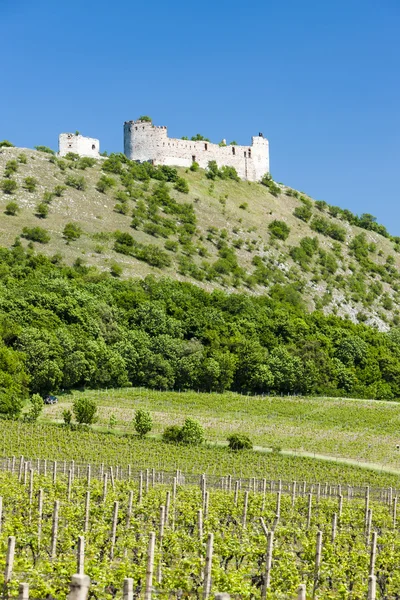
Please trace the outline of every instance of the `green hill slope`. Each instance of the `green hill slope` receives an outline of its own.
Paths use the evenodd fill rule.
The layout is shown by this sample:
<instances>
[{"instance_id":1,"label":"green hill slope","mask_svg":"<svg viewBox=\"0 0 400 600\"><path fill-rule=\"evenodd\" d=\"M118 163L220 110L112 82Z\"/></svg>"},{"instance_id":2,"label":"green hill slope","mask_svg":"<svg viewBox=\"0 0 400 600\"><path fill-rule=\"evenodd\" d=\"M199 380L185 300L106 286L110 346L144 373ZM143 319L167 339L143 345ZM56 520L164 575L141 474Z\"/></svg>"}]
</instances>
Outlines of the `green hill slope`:
<instances>
[{"instance_id":1,"label":"green hill slope","mask_svg":"<svg viewBox=\"0 0 400 600\"><path fill-rule=\"evenodd\" d=\"M244 290L257 294L268 292L272 297L289 299L293 303L303 303L310 310L317 309L376 326L382 330L400 322L397 306L399 298L399 239L391 237L367 215L361 220L350 213L311 199L282 185L264 185L224 178L209 179L204 171L158 169L129 162L121 156L99 161L70 159L61 160L46 152L17 148L0 148L0 245L9 247L25 231L24 245L33 244L50 257L56 255L68 264L94 265L122 277L160 275L193 282L207 289ZM69 222L81 228L74 239L67 240L62 233ZM37 242L37 226L47 231L49 239L46 243ZM188 194L184 185L177 176L188 182Z\"/></svg>"}]
</instances>

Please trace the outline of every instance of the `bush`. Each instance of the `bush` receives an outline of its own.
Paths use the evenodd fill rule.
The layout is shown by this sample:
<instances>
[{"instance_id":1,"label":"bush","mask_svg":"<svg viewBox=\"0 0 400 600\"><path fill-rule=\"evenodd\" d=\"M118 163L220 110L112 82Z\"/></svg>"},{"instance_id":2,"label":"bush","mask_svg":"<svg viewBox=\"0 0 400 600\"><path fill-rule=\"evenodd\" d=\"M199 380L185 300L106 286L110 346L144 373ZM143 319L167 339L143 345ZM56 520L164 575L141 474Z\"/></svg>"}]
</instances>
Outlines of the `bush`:
<instances>
[{"instance_id":1,"label":"bush","mask_svg":"<svg viewBox=\"0 0 400 600\"><path fill-rule=\"evenodd\" d=\"M123 269L118 263L114 262L112 262L110 268L110 272L112 276L116 277L120 277L123 271Z\"/></svg>"},{"instance_id":2,"label":"bush","mask_svg":"<svg viewBox=\"0 0 400 600\"><path fill-rule=\"evenodd\" d=\"M176 425L171 425L173 426L167 426L164 431L162 435L162 439L164 442L177 444L181 442L182 440L182 429L180 426Z\"/></svg>"},{"instance_id":3,"label":"bush","mask_svg":"<svg viewBox=\"0 0 400 600\"><path fill-rule=\"evenodd\" d=\"M227 439L230 449L236 451L249 449L250 451L253 447L253 444L248 436L243 434L231 434Z\"/></svg>"},{"instance_id":4,"label":"bush","mask_svg":"<svg viewBox=\"0 0 400 600\"><path fill-rule=\"evenodd\" d=\"M82 228L81 230L80 226L75 223L70 222L65 225L63 232L63 237L69 241L73 241L79 239L82 233Z\"/></svg>"},{"instance_id":5,"label":"bush","mask_svg":"<svg viewBox=\"0 0 400 600\"><path fill-rule=\"evenodd\" d=\"M44 402L42 397L38 394L33 394L31 401L31 406L25 418L29 422L36 422L42 412L44 406Z\"/></svg>"},{"instance_id":6,"label":"bush","mask_svg":"<svg viewBox=\"0 0 400 600\"><path fill-rule=\"evenodd\" d=\"M22 237L34 241L44 244L50 242L50 236L46 230L40 227L34 227L32 228L24 227L22 231Z\"/></svg>"},{"instance_id":7,"label":"bush","mask_svg":"<svg viewBox=\"0 0 400 600\"><path fill-rule=\"evenodd\" d=\"M141 115L143 116L140 116L138 120L144 122L150 122L150 123L152 122L152 118L150 116L146 115Z\"/></svg>"},{"instance_id":8,"label":"bush","mask_svg":"<svg viewBox=\"0 0 400 600\"><path fill-rule=\"evenodd\" d=\"M108 189L116 186L116 181L114 178L106 176L107 175L102 175L96 185L96 188L99 192L104 193Z\"/></svg>"},{"instance_id":9,"label":"bush","mask_svg":"<svg viewBox=\"0 0 400 600\"><path fill-rule=\"evenodd\" d=\"M55 155L55 152L51 149L49 147L43 146L34 146L34 147L37 151L53 155Z\"/></svg>"},{"instance_id":10,"label":"bush","mask_svg":"<svg viewBox=\"0 0 400 600\"><path fill-rule=\"evenodd\" d=\"M195 172L199 170L199 164L195 161L193 161L190 167L190 170L193 172Z\"/></svg>"},{"instance_id":11,"label":"bush","mask_svg":"<svg viewBox=\"0 0 400 600\"><path fill-rule=\"evenodd\" d=\"M67 185L81 191L85 190L86 186L86 182L84 177L82 176L77 176L70 174L72 175L68 175L65 181L66 185Z\"/></svg>"},{"instance_id":12,"label":"bush","mask_svg":"<svg viewBox=\"0 0 400 600\"><path fill-rule=\"evenodd\" d=\"M266 173L261 180L261 184L267 187L272 195L277 196L281 193L281 191L280 187L275 184L270 173Z\"/></svg>"},{"instance_id":13,"label":"bush","mask_svg":"<svg viewBox=\"0 0 400 600\"><path fill-rule=\"evenodd\" d=\"M22 399L15 394L8 390L6 391L0 390L0 414L7 418L12 419L17 419L21 413L23 405Z\"/></svg>"},{"instance_id":14,"label":"bush","mask_svg":"<svg viewBox=\"0 0 400 600\"><path fill-rule=\"evenodd\" d=\"M312 212L311 208L306 205L302 205L297 207L296 207L293 213L296 217L304 221L304 222L308 222L312 216Z\"/></svg>"},{"instance_id":15,"label":"bush","mask_svg":"<svg viewBox=\"0 0 400 600\"><path fill-rule=\"evenodd\" d=\"M285 222L278 220L274 220L269 224L268 228L272 236L279 239L284 240L286 240L290 232L290 228Z\"/></svg>"},{"instance_id":16,"label":"bush","mask_svg":"<svg viewBox=\"0 0 400 600\"><path fill-rule=\"evenodd\" d=\"M23 186L26 190L30 192L34 192L36 188L38 182L37 181L34 177L26 177L24 180L24 186Z\"/></svg>"},{"instance_id":17,"label":"bush","mask_svg":"<svg viewBox=\"0 0 400 600\"><path fill-rule=\"evenodd\" d=\"M9 215L14 216L19 212L19 206L16 202L12 201L6 205L6 207L5 214Z\"/></svg>"},{"instance_id":18,"label":"bush","mask_svg":"<svg viewBox=\"0 0 400 600\"><path fill-rule=\"evenodd\" d=\"M22 164L27 164L27 156L23 153L22 153L18 155L18 161Z\"/></svg>"},{"instance_id":19,"label":"bush","mask_svg":"<svg viewBox=\"0 0 400 600\"><path fill-rule=\"evenodd\" d=\"M71 410L69 409L65 409L62 411L62 415L64 423L66 426L70 426L72 422L72 417L73 415Z\"/></svg>"},{"instance_id":20,"label":"bush","mask_svg":"<svg viewBox=\"0 0 400 600\"><path fill-rule=\"evenodd\" d=\"M200 445L204 440L204 431L202 426L196 421L190 418L187 418L184 423L183 427L181 429L181 439L182 443L189 445Z\"/></svg>"},{"instance_id":21,"label":"bush","mask_svg":"<svg viewBox=\"0 0 400 600\"><path fill-rule=\"evenodd\" d=\"M96 164L96 160L95 158L87 157L82 157L78 160L77 164L77 168L83 170L84 170L89 167L89 168L95 165Z\"/></svg>"},{"instance_id":22,"label":"bush","mask_svg":"<svg viewBox=\"0 0 400 600\"><path fill-rule=\"evenodd\" d=\"M180 192L185 194L189 193L189 186L187 182L184 178L178 177L174 186L174 190L175 189Z\"/></svg>"},{"instance_id":23,"label":"bush","mask_svg":"<svg viewBox=\"0 0 400 600\"><path fill-rule=\"evenodd\" d=\"M14 144L7 140L2 140L4 141L0 141L0 148L7 147L14 147Z\"/></svg>"},{"instance_id":24,"label":"bush","mask_svg":"<svg viewBox=\"0 0 400 600\"><path fill-rule=\"evenodd\" d=\"M134 422L134 426L136 431L140 436L140 437L144 437L148 433L150 432L153 426L153 422L150 412L140 409L135 412Z\"/></svg>"},{"instance_id":25,"label":"bush","mask_svg":"<svg viewBox=\"0 0 400 600\"><path fill-rule=\"evenodd\" d=\"M46 190L43 195L43 202L46 204L50 204L52 201L54 197L54 193L47 190Z\"/></svg>"},{"instance_id":26,"label":"bush","mask_svg":"<svg viewBox=\"0 0 400 600\"><path fill-rule=\"evenodd\" d=\"M58 197L60 197L64 194L63 193L67 188L66 186L62 185L56 185L54 189L54 195Z\"/></svg>"},{"instance_id":27,"label":"bush","mask_svg":"<svg viewBox=\"0 0 400 600\"><path fill-rule=\"evenodd\" d=\"M46 202L42 202L38 204L36 208L36 216L40 218L46 218L48 215L49 209L48 204L44 203Z\"/></svg>"},{"instance_id":28,"label":"bush","mask_svg":"<svg viewBox=\"0 0 400 600\"><path fill-rule=\"evenodd\" d=\"M88 398L82 397L80 398L76 398L73 403L73 412L75 416L76 420L79 424L85 424L89 425L94 424L97 420L97 405L95 401Z\"/></svg>"}]
</instances>

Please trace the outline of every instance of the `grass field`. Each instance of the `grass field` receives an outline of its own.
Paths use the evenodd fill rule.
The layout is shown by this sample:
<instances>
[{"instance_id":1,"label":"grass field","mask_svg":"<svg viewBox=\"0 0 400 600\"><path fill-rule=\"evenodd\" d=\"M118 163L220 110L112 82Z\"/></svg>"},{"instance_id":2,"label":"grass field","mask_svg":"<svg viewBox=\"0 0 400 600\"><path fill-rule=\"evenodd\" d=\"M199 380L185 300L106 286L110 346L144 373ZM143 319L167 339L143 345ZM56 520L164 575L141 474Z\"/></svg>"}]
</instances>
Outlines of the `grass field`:
<instances>
[{"instance_id":1,"label":"grass field","mask_svg":"<svg viewBox=\"0 0 400 600\"><path fill-rule=\"evenodd\" d=\"M400 403L381 401L319 398L242 396L234 393L216 394L200 394L192 392L164 392L128 388L119 390L97 391L87 391L83 394L96 400L99 406L99 421L95 427L106 430L111 414L117 418L116 430L121 433L135 433L132 422L136 408L143 408L151 412L154 422L153 435L159 436L166 425L182 423L186 415L196 419L204 426L207 440L222 443L231 432L240 432L248 434L255 445L267 448L280 448L285 451L307 452L351 459L355 461L377 463L384 466L400 469L400 454L396 447L400 439ZM74 397L83 393L77 393L60 396L58 405L45 407L42 420L62 421L62 411L71 406Z\"/></svg>"}]
</instances>

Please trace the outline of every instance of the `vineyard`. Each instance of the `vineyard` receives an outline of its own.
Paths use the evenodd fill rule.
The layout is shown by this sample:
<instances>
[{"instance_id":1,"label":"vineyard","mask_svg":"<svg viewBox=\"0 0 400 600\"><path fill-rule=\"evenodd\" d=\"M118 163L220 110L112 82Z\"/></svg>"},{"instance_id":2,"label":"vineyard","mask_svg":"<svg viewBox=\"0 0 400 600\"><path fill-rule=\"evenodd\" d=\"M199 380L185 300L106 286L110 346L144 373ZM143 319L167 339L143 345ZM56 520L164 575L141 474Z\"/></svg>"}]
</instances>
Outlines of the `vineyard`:
<instances>
[{"instance_id":1,"label":"vineyard","mask_svg":"<svg viewBox=\"0 0 400 600\"><path fill-rule=\"evenodd\" d=\"M89 597L101 599L132 599L212 598L216 592L228 592L234 599L334 598L353 599L398 599L400 595L400 536L397 518L397 490L393 488L374 488L302 481L273 481L257 478L193 476L150 469L139 472L130 468L83 465L68 461L27 460L15 457L1 461L0 488L1 501L0 568L4 578L4 597L16 598L22 583L29 585L30 598L66 598L72 573L85 574L90 577Z\"/></svg>"}]
</instances>

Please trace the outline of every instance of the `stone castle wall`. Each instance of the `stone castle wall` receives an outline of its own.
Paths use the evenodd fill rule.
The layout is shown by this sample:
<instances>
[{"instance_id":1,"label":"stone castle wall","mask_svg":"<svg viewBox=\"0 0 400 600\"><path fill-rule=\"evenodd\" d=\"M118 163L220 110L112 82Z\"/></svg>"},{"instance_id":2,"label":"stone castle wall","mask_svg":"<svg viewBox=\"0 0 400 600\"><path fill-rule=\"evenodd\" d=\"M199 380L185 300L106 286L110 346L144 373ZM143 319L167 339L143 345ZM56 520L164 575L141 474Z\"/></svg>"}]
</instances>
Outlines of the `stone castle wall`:
<instances>
[{"instance_id":1,"label":"stone castle wall","mask_svg":"<svg viewBox=\"0 0 400 600\"><path fill-rule=\"evenodd\" d=\"M259 181L265 173L269 172L269 143L261 134L253 137L251 145L247 146L240 146L236 145L222 146L210 142L182 140L167 137L167 127L158 127L149 122L139 121L129 121L124 123L124 153L129 159L142 162L151 161L157 165L166 165L188 167L194 162L198 163L201 168L207 168L208 162L212 160L216 161L219 167L226 165L234 167L242 179L253 181Z\"/></svg>"},{"instance_id":2,"label":"stone castle wall","mask_svg":"<svg viewBox=\"0 0 400 600\"><path fill-rule=\"evenodd\" d=\"M77 135L72 133L63 133L59 135L59 156L64 156L70 152L89 157L99 158L100 148L100 143L98 139L86 137L81 135Z\"/></svg>"}]
</instances>

